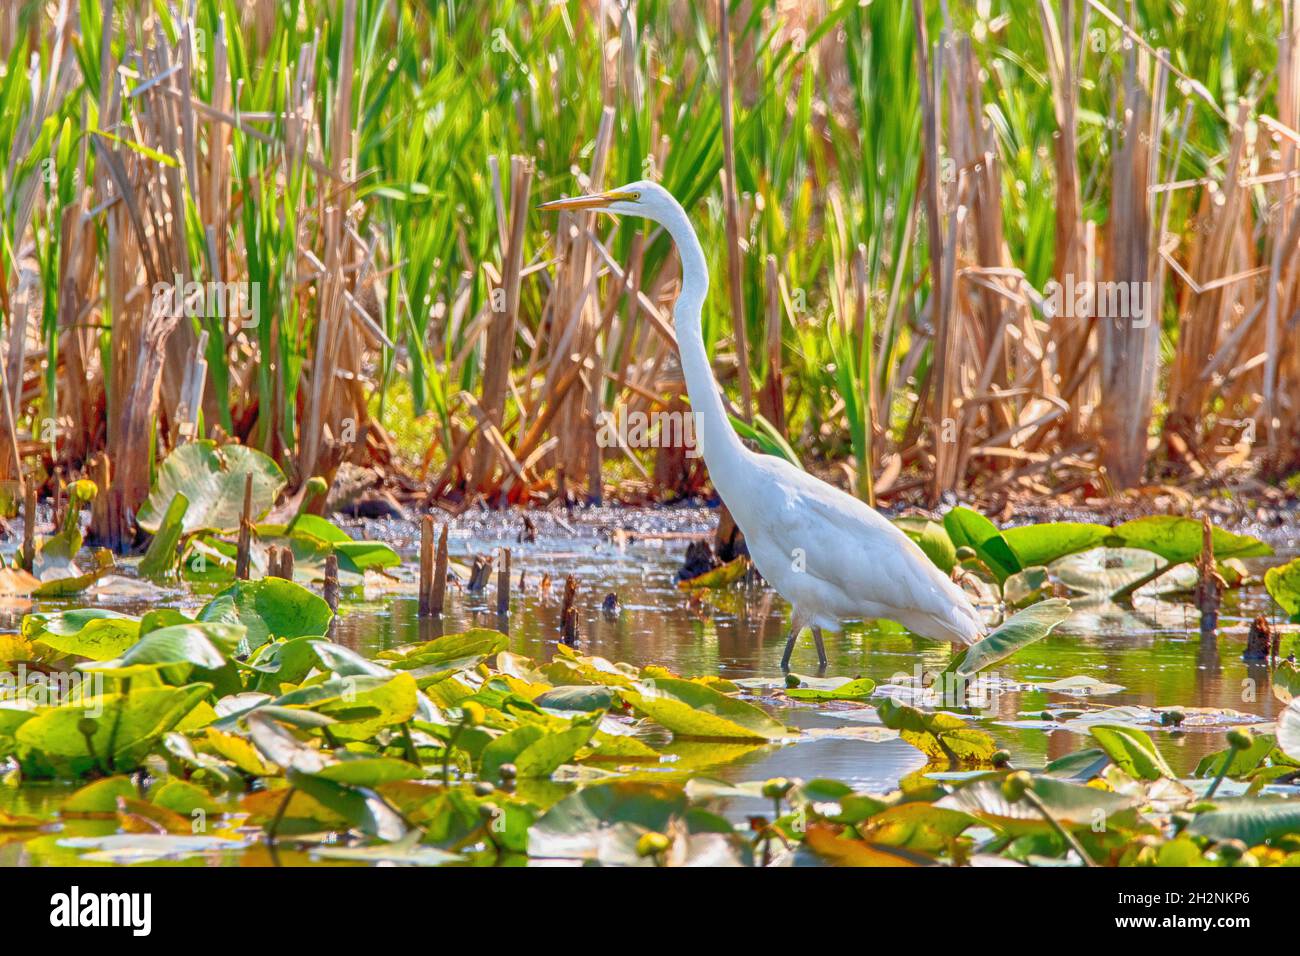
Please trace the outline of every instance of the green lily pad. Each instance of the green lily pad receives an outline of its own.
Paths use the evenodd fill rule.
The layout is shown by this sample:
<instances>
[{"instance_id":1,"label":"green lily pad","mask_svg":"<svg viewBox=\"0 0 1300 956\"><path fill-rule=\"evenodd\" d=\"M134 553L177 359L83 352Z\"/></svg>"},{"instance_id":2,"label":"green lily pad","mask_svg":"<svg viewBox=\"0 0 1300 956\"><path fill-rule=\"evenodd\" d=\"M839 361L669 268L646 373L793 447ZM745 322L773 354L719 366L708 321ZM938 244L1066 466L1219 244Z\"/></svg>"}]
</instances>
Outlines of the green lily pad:
<instances>
[{"instance_id":1,"label":"green lily pad","mask_svg":"<svg viewBox=\"0 0 1300 956\"><path fill-rule=\"evenodd\" d=\"M1070 616L1071 610L1069 602L1061 599L1050 599L1033 605L1017 613L985 637L956 656L945 669L945 673L955 673L962 678L968 678L1004 659L1019 650L1045 637L1059 624Z\"/></svg>"},{"instance_id":2,"label":"green lily pad","mask_svg":"<svg viewBox=\"0 0 1300 956\"><path fill-rule=\"evenodd\" d=\"M1300 557L1282 566L1270 568L1265 572L1265 585L1269 594L1290 617L1292 623L1300 623Z\"/></svg>"},{"instance_id":3,"label":"green lily pad","mask_svg":"<svg viewBox=\"0 0 1300 956\"><path fill-rule=\"evenodd\" d=\"M1005 529L1001 534L1003 538L1017 557L1022 568L1028 568L1047 565L1064 556L1088 550L1100 546L1111 531L1107 526L1075 522L1049 522Z\"/></svg>"},{"instance_id":4,"label":"green lily pad","mask_svg":"<svg viewBox=\"0 0 1300 956\"><path fill-rule=\"evenodd\" d=\"M247 628L245 651L253 650L272 640L302 637L320 637L326 634L333 616L328 604L321 598L299 584L279 578L265 578L257 581L237 581L216 595L199 612L195 620L202 622L237 624Z\"/></svg>"},{"instance_id":5,"label":"green lily pad","mask_svg":"<svg viewBox=\"0 0 1300 956\"><path fill-rule=\"evenodd\" d=\"M1148 780L1171 778L1175 776L1149 736L1141 730L1130 726L1110 724L1094 724L1089 727L1089 732L1115 764L1131 776Z\"/></svg>"},{"instance_id":6,"label":"green lily pad","mask_svg":"<svg viewBox=\"0 0 1300 956\"><path fill-rule=\"evenodd\" d=\"M1010 575L1023 569L1020 560L995 525L984 516L968 508L955 507L944 516L943 524L955 548L970 547L1001 585Z\"/></svg>"},{"instance_id":7,"label":"green lily pad","mask_svg":"<svg viewBox=\"0 0 1300 956\"><path fill-rule=\"evenodd\" d=\"M987 733L969 726L957 716L944 712L928 712L888 699L881 702L877 710L882 724L889 729L899 731L902 738L932 759L959 762L988 763L996 749L995 741Z\"/></svg>"},{"instance_id":8,"label":"green lily pad","mask_svg":"<svg viewBox=\"0 0 1300 956\"><path fill-rule=\"evenodd\" d=\"M98 661L114 659L126 652L139 638L141 620L109 609L87 608L63 611L28 614L22 622L23 636L29 640L38 641L60 652Z\"/></svg>"},{"instance_id":9,"label":"green lily pad","mask_svg":"<svg viewBox=\"0 0 1300 956\"><path fill-rule=\"evenodd\" d=\"M1159 555L1171 563L1177 564L1196 560L1203 550L1203 529L1201 521L1179 516L1163 515L1143 517L1126 522L1114 528L1106 543L1114 546L1142 549ZM1252 557L1273 555L1273 548L1254 536L1234 534L1214 527L1212 534L1215 557L1220 560L1232 557Z\"/></svg>"},{"instance_id":10,"label":"green lily pad","mask_svg":"<svg viewBox=\"0 0 1300 956\"><path fill-rule=\"evenodd\" d=\"M160 687L133 689L127 694L120 693L99 695L86 702L41 710L17 729L16 739L20 744L35 749L48 757L69 758L122 758L139 745L148 743L170 730L210 692L212 685L199 683L178 688ZM83 721L87 721L92 731L88 736L82 733Z\"/></svg>"},{"instance_id":11,"label":"green lily pad","mask_svg":"<svg viewBox=\"0 0 1300 956\"><path fill-rule=\"evenodd\" d=\"M788 729L756 706L727 696L701 684L679 679L662 678L636 685L635 689L619 689L621 696L632 707L683 738L731 740L776 740L788 735Z\"/></svg>"},{"instance_id":12,"label":"green lily pad","mask_svg":"<svg viewBox=\"0 0 1300 956\"><path fill-rule=\"evenodd\" d=\"M599 722L600 713L575 719L566 730L550 731L536 724L526 724L491 741L482 752L481 772L485 779L495 779L503 763L514 763L518 776L527 778L548 777L563 764L572 760L575 754L590 741Z\"/></svg>"},{"instance_id":13,"label":"green lily pad","mask_svg":"<svg viewBox=\"0 0 1300 956\"><path fill-rule=\"evenodd\" d=\"M177 494L183 494L190 502L181 525L185 535L204 530L225 533L238 531L242 514L246 475L252 474L252 512L254 520L258 520L270 510L285 483L284 474L271 458L252 448L235 444L219 446L212 440L197 440L181 445L171 452L159 468L156 483L136 516L139 527L156 534L163 522L166 511Z\"/></svg>"},{"instance_id":14,"label":"green lily pad","mask_svg":"<svg viewBox=\"0 0 1300 956\"><path fill-rule=\"evenodd\" d=\"M858 678L858 679L846 681L837 687L829 689L808 687L788 688L785 693L788 698L803 701L824 701L839 700L862 701L869 699L876 685L875 681L868 678Z\"/></svg>"},{"instance_id":15,"label":"green lily pad","mask_svg":"<svg viewBox=\"0 0 1300 956\"><path fill-rule=\"evenodd\" d=\"M1187 828L1188 834L1206 836L1219 841L1233 839L1243 840L1249 847L1259 845L1279 836L1300 831L1300 801L1258 798L1241 798L1219 801L1215 809L1197 814Z\"/></svg>"}]
</instances>

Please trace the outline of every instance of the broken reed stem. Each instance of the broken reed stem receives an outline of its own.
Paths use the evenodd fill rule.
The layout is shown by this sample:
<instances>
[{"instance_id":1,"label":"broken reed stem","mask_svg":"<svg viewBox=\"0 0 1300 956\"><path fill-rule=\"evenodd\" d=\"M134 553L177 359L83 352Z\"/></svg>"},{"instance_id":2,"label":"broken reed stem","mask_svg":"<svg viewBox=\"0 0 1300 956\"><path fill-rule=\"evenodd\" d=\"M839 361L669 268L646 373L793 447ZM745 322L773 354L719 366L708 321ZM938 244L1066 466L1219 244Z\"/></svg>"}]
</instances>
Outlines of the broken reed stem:
<instances>
[{"instance_id":1,"label":"broken reed stem","mask_svg":"<svg viewBox=\"0 0 1300 956\"><path fill-rule=\"evenodd\" d=\"M510 596L510 580L511 552L509 548L502 549L501 563L498 572L497 610L498 616L505 616L509 614Z\"/></svg>"},{"instance_id":2,"label":"broken reed stem","mask_svg":"<svg viewBox=\"0 0 1300 956\"><path fill-rule=\"evenodd\" d=\"M1208 516L1203 516L1203 547L1196 564L1198 575L1198 579L1195 591L1195 602L1200 612L1200 629L1203 634L1213 632L1217 627L1222 590L1225 583L1218 573L1214 554L1212 525Z\"/></svg>"},{"instance_id":3,"label":"broken reed stem","mask_svg":"<svg viewBox=\"0 0 1300 956\"><path fill-rule=\"evenodd\" d=\"M252 511L252 497L253 477L251 472L246 474L242 514L239 530L235 577L240 580L247 580L250 575L250 558L252 523L251 517Z\"/></svg>"},{"instance_id":4,"label":"broken reed stem","mask_svg":"<svg viewBox=\"0 0 1300 956\"><path fill-rule=\"evenodd\" d=\"M435 617L440 617L444 607L448 561L448 529L446 523L442 527L437 547L432 586L432 595L430 603L430 612Z\"/></svg>"},{"instance_id":5,"label":"broken reed stem","mask_svg":"<svg viewBox=\"0 0 1300 956\"><path fill-rule=\"evenodd\" d=\"M576 594L578 585L576 575L570 574L566 576L562 601L562 639L567 644L575 644L577 639L577 613L575 605Z\"/></svg>"},{"instance_id":6,"label":"broken reed stem","mask_svg":"<svg viewBox=\"0 0 1300 956\"><path fill-rule=\"evenodd\" d=\"M23 567L29 571L33 568L35 555L34 538L37 513L37 488L36 483L30 476L25 483L24 526L22 550Z\"/></svg>"},{"instance_id":7,"label":"broken reed stem","mask_svg":"<svg viewBox=\"0 0 1300 956\"><path fill-rule=\"evenodd\" d=\"M1248 661L1267 661L1278 656L1278 646L1280 642L1276 637L1267 616L1261 615L1256 617L1252 623L1248 633L1246 646L1241 659Z\"/></svg>"},{"instance_id":8,"label":"broken reed stem","mask_svg":"<svg viewBox=\"0 0 1300 956\"><path fill-rule=\"evenodd\" d=\"M290 547L286 546L280 551L280 572L279 576L288 581L292 581L294 577L294 556Z\"/></svg>"},{"instance_id":9,"label":"broken reed stem","mask_svg":"<svg viewBox=\"0 0 1300 956\"><path fill-rule=\"evenodd\" d=\"M330 553L325 560L323 592L323 598L329 606L332 612L337 612L339 601L338 558L336 554ZM333 626L331 622L331 630Z\"/></svg>"},{"instance_id":10,"label":"broken reed stem","mask_svg":"<svg viewBox=\"0 0 1300 956\"><path fill-rule=\"evenodd\" d=\"M419 617L429 617L432 604L433 593L433 520L431 515L425 515L421 521L419 572Z\"/></svg>"}]
</instances>

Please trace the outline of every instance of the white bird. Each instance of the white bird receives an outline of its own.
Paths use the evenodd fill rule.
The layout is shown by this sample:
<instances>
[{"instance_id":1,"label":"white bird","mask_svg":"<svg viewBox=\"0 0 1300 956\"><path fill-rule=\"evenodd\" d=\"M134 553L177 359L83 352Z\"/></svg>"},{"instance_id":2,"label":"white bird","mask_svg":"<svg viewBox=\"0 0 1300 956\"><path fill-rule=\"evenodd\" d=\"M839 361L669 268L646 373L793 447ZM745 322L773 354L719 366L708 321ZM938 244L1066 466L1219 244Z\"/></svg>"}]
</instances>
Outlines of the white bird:
<instances>
[{"instance_id":1,"label":"white bird","mask_svg":"<svg viewBox=\"0 0 1300 956\"><path fill-rule=\"evenodd\" d=\"M686 387L696 418L698 439L712 482L742 532L753 563L762 576L792 605L791 626L781 665L786 671L796 639L805 627L812 628L821 667L827 664L821 629L838 631L842 620L893 619L922 636L967 646L985 634L984 622L961 589L941 571L907 535L864 502L820 480L780 458L750 451L732 428L712 372L702 336L701 312L710 282L704 252L683 208L669 192L653 182L637 181L611 191L542 204L541 209L594 211L642 217L663 226L676 244L682 263L682 287L673 312Z\"/></svg>"}]
</instances>

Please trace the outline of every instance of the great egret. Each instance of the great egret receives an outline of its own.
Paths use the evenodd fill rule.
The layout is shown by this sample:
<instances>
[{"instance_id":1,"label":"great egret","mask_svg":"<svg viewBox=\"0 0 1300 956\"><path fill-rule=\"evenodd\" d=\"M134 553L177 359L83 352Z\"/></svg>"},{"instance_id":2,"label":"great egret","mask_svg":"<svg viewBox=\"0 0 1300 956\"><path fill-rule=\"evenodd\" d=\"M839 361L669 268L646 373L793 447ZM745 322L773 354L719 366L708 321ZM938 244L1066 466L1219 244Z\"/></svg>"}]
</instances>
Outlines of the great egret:
<instances>
[{"instance_id":1,"label":"great egret","mask_svg":"<svg viewBox=\"0 0 1300 956\"><path fill-rule=\"evenodd\" d=\"M705 254L683 208L669 192L653 182L637 181L611 191L545 203L541 209L591 211L643 217L662 226L676 243L682 263L682 285L674 313L681 363L704 458L713 483L742 532L757 571L792 605L791 626L781 665L787 671L795 641L805 626L812 628L821 667L827 664L821 629L838 631L842 620L888 618L923 636L969 646L984 634L984 623L961 589L942 573L914 542L866 503L812 476L780 458L753 452L744 446L730 424L704 346L700 318L709 282Z\"/></svg>"}]
</instances>

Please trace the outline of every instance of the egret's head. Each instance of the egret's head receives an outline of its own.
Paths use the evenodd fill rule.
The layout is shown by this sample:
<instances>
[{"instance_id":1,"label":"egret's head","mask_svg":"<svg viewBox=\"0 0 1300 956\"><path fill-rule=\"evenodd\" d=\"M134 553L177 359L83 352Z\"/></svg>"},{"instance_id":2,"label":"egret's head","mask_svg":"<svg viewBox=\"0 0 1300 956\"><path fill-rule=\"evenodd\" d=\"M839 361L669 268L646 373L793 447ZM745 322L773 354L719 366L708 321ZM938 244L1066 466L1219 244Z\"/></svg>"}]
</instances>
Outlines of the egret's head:
<instances>
[{"instance_id":1,"label":"egret's head","mask_svg":"<svg viewBox=\"0 0 1300 956\"><path fill-rule=\"evenodd\" d=\"M676 207L675 200L664 188L655 183L647 181L636 181L615 189L583 196L561 199L542 204L539 208L545 210L597 211L623 215L633 215L660 221L662 215Z\"/></svg>"}]
</instances>

